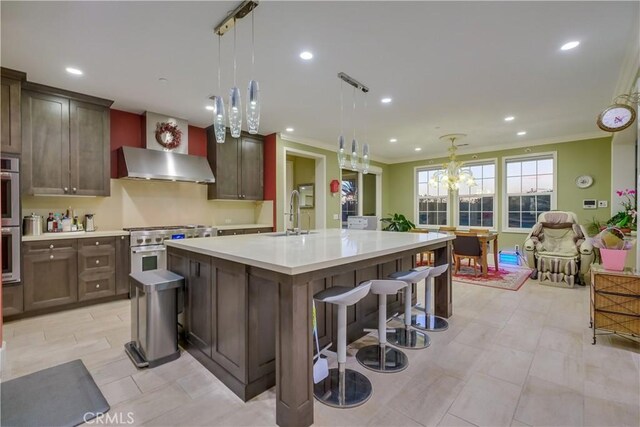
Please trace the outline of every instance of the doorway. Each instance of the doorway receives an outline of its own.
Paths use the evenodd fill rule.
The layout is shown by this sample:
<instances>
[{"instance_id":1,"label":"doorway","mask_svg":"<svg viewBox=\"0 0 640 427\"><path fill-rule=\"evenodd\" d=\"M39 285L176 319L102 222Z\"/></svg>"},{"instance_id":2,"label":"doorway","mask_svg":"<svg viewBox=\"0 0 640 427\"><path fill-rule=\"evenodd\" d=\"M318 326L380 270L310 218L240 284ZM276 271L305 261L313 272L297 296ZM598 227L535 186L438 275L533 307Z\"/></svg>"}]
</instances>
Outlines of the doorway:
<instances>
[{"instance_id":1,"label":"doorway","mask_svg":"<svg viewBox=\"0 0 640 427\"><path fill-rule=\"evenodd\" d=\"M382 169L371 165L369 173L365 174L349 169L341 169L342 178L341 209L341 228L347 228L347 220L349 216L377 216L380 220L382 212ZM381 224L378 221L378 230Z\"/></svg>"}]
</instances>

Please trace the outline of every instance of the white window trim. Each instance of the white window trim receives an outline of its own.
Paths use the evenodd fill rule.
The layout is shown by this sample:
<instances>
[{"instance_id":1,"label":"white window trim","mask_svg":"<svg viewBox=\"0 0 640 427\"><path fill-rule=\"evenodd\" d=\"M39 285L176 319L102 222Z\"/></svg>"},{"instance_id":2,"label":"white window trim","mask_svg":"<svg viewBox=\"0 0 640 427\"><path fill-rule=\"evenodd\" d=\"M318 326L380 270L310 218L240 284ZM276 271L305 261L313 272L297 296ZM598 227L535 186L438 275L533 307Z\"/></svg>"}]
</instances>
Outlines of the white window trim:
<instances>
[{"instance_id":1,"label":"white window trim","mask_svg":"<svg viewBox=\"0 0 640 427\"><path fill-rule=\"evenodd\" d=\"M499 181L498 172L498 158L488 158L486 159L479 159L467 162L464 162L463 167L467 167L488 164L492 163L495 167L493 205L493 210L494 216L493 227L489 228L490 231L497 232L499 219L497 218L498 214L497 200L499 195L498 186ZM461 226L459 223L459 200L460 198L459 191L454 191L453 204L455 204L455 213L454 222L457 228L461 230L468 230L471 228L484 228L480 226ZM469 196L462 196L465 197L473 197L473 195ZM482 197L482 194L477 196Z\"/></svg>"},{"instance_id":2,"label":"white window trim","mask_svg":"<svg viewBox=\"0 0 640 427\"><path fill-rule=\"evenodd\" d=\"M426 165L414 167L414 192L413 190L414 198L414 223L416 228L423 229L436 230L442 225L432 224L427 224L423 225L419 224L419 208L418 197L419 183L418 172L421 171L443 169L441 164L437 165ZM446 224L443 226L449 226L450 222L451 196L451 191L448 191L447 196Z\"/></svg>"},{"instance_id":3,"label":"white window trim","mask_svg":"<svg viewBox=\"0 0 640 427\"><path fill-rule=\"evenodd\" d=\"M551 210L557 210L557 194L558 190L557 181L557 151L552 151L550 152L546 152L534 153L522 155L506 156L502 158L502 189L501 193L502 197L502 232L509 233L522 233L526 234L530 232L532 228L517 228L508 226L508 206L507 183L507 176L506 165L509 160L533 160L543 158L553 158L553 186L554 190L551 194ZM543 195L548 193L537 193L534 195Z\"/></svg>"}]
</instances>

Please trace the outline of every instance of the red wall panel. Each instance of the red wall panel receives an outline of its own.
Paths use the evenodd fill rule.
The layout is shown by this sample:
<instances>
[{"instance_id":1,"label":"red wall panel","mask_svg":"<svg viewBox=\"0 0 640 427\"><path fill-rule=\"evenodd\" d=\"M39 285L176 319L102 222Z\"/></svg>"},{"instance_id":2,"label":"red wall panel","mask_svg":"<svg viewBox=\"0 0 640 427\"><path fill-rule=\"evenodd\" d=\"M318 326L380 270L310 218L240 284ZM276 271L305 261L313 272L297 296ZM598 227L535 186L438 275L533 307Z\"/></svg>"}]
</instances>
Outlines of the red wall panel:
<instances>
[{"instance_id":1,"label":"red wall panel","mask_svg":"<svg viewBox=\"0 0 640 427\"><path fill-rule=\"evenodd\" d=\"M206 130L202 128L192 126L188 126L188 138L189 142L188 149L188 154L206 157L207 155L207 145Z\"/></svg>"}]
</instances>

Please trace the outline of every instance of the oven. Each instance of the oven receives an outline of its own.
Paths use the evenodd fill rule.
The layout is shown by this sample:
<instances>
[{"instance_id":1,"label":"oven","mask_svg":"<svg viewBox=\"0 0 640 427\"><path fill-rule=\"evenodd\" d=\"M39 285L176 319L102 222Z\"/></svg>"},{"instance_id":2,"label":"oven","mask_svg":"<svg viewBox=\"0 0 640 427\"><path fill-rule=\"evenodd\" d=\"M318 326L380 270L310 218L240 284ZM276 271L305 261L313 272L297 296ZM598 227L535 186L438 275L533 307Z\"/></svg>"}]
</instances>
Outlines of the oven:
<instances>
[{"instance_id":1,"label":"oven","mask_svg":"<svg viewBox=\"0 0 640 427\"><path fill-rule=\"evenodd\" d=\"M167 264L166 257L166 248L164 244L158 245L143 246L131 247L131 273L136 272L141 272L160 269L166 269Z\"/></svg>"},{"instance_id":2,"label":"oven","mask_svg":"<svg viewBox=\"0 0 640 427\"><path fill-rule=\"evenodd\" d=\"M7 284L21 281L20 260L20 256L21 236L20 227L3 227L1 229L2 257L2 283Z\"/></svg>"},{"instance_id":3,"label":"oven","mask_svg":"<svg viewBox=\"0 0 640 427\"><path fill-rule=\"evenodd\" d=\"M1 221L2 227L12 227L10 226L20 227L20 195L19 172L19 159L16 157L11 157L3 154L0 158L0 177L2 186L0 190L1 198Z\"/></svg>"}]
</instances>

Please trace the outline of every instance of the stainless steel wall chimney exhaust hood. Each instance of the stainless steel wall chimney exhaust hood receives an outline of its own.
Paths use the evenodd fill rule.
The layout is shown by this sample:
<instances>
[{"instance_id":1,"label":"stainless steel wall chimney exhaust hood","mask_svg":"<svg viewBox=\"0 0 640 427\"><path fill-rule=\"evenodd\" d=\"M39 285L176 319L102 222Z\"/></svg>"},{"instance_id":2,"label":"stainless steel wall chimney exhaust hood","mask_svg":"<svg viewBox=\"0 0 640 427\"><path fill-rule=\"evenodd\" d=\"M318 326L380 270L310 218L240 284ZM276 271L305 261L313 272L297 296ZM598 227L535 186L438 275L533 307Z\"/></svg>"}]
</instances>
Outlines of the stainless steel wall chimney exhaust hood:
<instances>
[{"instance_id":1,"label":"stainless steel wall chimney exhaust hood","mask_svg":"<svg viewBox=\"0 0 640 427\"><path fill-rule=\"evenodd\" d=\"M206 158L198 156L182 154L172 152L130 147L120 147L118 151L118 178L141 179L169 181L191 182L204 184L215 183L215 178Z\"/></svg>"}]
</instances>

